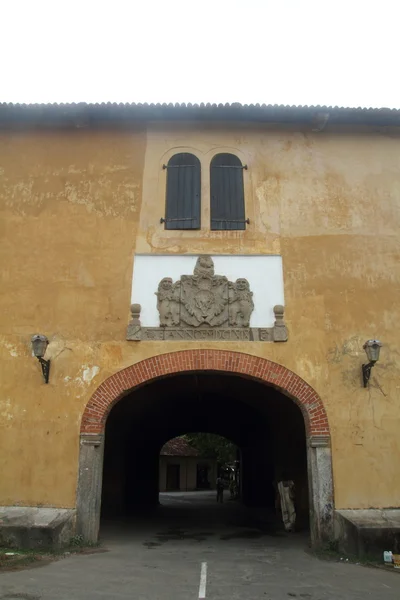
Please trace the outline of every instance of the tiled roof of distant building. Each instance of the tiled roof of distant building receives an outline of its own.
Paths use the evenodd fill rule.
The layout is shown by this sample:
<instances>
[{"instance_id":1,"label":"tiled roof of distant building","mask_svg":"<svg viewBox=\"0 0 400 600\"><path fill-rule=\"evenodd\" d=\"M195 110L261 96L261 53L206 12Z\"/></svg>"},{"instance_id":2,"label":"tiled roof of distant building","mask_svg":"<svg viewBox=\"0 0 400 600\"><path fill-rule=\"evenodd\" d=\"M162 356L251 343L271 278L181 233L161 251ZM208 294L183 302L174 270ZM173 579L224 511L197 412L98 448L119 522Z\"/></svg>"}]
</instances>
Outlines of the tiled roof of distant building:
<instances>
[{"instance_id":1,"label":"tiled roof of distant building","mask_svg":"<svg viewBox=\"0 0 400 600\"><path fill-rule=\"evenodd\" d=\"M177 437L167 442L161 449L160 454L166 456L194 457L200 456L199 455L198 451L189 444L183 437Z\"/></svg>"}]
</instances>

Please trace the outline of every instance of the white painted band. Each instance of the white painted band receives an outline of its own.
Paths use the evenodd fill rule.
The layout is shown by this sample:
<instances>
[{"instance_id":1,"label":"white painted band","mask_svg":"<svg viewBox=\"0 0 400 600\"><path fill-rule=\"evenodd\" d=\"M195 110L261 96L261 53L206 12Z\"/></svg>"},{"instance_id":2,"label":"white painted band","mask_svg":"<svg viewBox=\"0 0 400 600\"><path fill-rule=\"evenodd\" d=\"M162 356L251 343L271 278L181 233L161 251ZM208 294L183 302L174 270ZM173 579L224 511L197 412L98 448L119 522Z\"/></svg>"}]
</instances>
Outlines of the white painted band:
<instances>
[{"instance_id":1,"label":"white painted band","mask_svg":"<svg viewBox=\"0 0 400 600\"><path fill-rule=\"evenodd\" d=\"M199 600L205 599L206 597L206 592L207 572L207 563L203 562L201 566L200 582L199 591Z\"/></svg>"}]
</instances>

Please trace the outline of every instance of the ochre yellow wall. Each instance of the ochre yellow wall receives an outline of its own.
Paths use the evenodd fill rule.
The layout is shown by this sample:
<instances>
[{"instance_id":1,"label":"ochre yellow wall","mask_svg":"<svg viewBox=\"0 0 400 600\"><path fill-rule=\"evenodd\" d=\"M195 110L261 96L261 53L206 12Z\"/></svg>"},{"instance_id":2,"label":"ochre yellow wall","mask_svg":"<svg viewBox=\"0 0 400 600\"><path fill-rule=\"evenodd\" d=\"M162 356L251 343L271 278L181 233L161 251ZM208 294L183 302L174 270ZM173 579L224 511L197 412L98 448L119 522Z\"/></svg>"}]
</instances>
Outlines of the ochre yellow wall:
<instances>
[{"instance_id":1,"label":"ochre yellow wall","mask_svg":"<svg viewBox=\"0 0 400 600\"><path fill-rule=\"evenodd\" d=\"M0 432L0 504L75 506L80 418L93 391L108 376L133 363L156 354L195 347L232 349L268 358L292 369L318 391L326 407L332 434L335 504L337 508L387 507L400 505L400 420L398 306L400 287L400 209L399 137L370 132L326 131L316 134L254 125L219 126L167 124L121 132L83 130L0 134L1 265L0 346L1 355ZM260 343L126 342L125 332L128 319L134 253L198 253L283 254L286 316L290 334L288 343ZM250 168L245 172L246 212L252 222L245 232L210 232L207 227L208 216L207 183L209 162L214 152L235 151ZM193 151L202 161L202 231L166 232L158 221L164 213L164 172L161 167L175 151ZM360 372L365 356L361 344L373 336L385 343L368 390L362 388ZM47 356L52 359L49 385L42 383L39 365L31 355L30 340L33 333L45 333L50 340Z\"/></svg>"}]
</instances>

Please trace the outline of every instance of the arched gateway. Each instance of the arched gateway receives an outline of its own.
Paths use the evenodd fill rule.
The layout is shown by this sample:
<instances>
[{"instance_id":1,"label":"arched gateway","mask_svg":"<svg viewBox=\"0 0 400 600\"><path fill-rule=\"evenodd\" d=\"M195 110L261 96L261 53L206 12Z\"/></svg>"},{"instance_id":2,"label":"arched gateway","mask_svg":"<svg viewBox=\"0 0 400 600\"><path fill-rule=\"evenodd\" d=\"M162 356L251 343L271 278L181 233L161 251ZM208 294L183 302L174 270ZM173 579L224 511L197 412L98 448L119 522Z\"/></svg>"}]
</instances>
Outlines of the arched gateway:
<instances>
[{"instance_id":1,"label":"arched gateway","mask_svg":"<svg viewBox=\"0 0 400 600\"><path fill-rule=\"evenodd\" d=\"M283 366L263 358L242 353L224 350L208 350L195 349L167 353L146 359L124 369L106 379L93 394L84 411L81 424L79 477L77 495L77 528L87 541L97 541L100 516L103 453L104 449L104 429L109 412L118 401L136 388L158 379L184 373L209 372L231 374L255 380L274 388L294 401L299 407L303 415L307 439L307 455L309 490L311 536L314 544L331 537L333 509L333 494L330 437L327 415L321 399L314 389L296 374Z\"/></svg>"}]
</instances>

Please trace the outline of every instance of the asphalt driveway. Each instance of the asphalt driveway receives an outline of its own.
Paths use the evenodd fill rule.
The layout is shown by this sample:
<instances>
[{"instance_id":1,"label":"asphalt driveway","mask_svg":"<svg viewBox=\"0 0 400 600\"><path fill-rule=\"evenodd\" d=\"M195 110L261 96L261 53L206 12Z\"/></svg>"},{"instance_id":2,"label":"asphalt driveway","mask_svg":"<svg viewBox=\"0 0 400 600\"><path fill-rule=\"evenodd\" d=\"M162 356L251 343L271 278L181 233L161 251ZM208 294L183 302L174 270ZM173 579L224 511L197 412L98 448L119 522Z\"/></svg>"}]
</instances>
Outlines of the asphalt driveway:
<instances>
[{"instance_id":1,"label":"asphalt driveway","mask_svg":"<svg viewBox=\"0 0 400 600\"><path fill-rule=\"evenodd\" d=\"M11 600L188 600L202 598L213 600L289 600L293 598L308 600L400 600L400 578L399 574L347 563L319 560L307 551L307 536L300 534L288 535L272 528L266 531L258 528L253 516L239 505L230 501L218 506L212 493L166 494L162 496L162 505L155 513L141 516L129 521L103 523L101 531L102 544L108 552L85 555L71 555L42 567L0 574L0 600Z\"/></svg>"}]
</instances>

